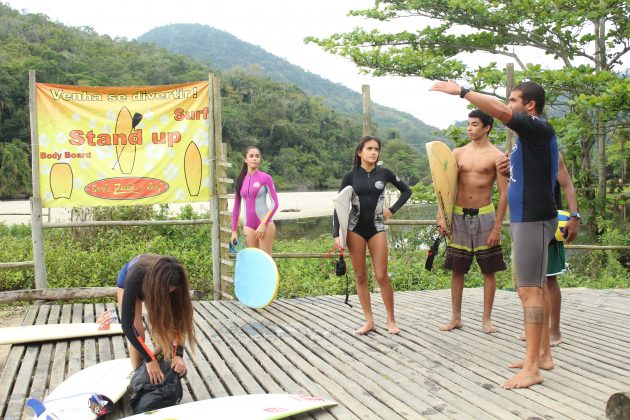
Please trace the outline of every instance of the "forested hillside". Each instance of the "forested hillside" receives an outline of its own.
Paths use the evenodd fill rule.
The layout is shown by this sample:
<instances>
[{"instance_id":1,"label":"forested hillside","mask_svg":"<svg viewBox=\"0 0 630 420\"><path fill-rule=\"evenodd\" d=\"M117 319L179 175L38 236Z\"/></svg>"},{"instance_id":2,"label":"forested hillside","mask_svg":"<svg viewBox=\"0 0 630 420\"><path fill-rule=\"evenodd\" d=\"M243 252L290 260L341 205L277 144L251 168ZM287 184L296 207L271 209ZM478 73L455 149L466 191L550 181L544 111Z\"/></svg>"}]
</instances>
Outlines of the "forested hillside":
<instances>
[{"instance_id":1,"label":"forested hillside","mask_svg":"<svg viewBox=\"0 0 630 420\"><path fill-rule=\"evenodd\" d=\"M137 39L142 42L152 43L165 48L170 51L185 54L218 69L228 69L236 67L259 73L276 81L294 84L298 86L310 95L323 97L323 102L339 112L349 114L362 115L362 104L360 94L342 85L330 81L303 69L252 44L245 42L226 32L201 24L174 24L155 28ZM426 124L409 114L374 103L373 110L373 120L380 128L382 134L395 138L397 132L405 140L415 145L420 150L424 150L424 143L435 140L434 132L440 130Z\"/></svg>"},{"instance_id":2,"label":"forested hillside","mask_svg":"<svg viewBox=\"0 0 630 420\"><path fill-rule=\"evenodd\" d=\"M207 79L209 70L221 74L223 103L223 140L231 146L230 158L233 162L232 177L240 167L242 147L254 144L260 145L264 155L264 168L272 172L280 189L310 189L336 187L344 172L349 169L353 146L361 134L361 118L357 115L349 117L333 110L317 98L310 97L298 87L249 74L237 69L222 72L187 56L173 53L152 45L97 34L90 28L74 28L59 24L40 14L22 14L0 3L0 199L24 197L30 194L30 159L28 151L30 140L28 105L28 70L37 70L37 81L52 83L79 85L159 85Z\"/></svg>"}]
</instances>

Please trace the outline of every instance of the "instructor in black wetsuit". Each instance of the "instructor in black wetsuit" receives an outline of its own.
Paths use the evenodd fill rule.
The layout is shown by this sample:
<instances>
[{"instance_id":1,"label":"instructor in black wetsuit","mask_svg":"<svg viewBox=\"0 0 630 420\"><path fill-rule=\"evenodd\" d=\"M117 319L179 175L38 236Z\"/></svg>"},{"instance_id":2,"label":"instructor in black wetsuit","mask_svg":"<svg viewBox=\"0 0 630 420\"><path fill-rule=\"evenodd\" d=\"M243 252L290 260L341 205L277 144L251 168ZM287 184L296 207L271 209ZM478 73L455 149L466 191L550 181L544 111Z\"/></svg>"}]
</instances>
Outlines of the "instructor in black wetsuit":
<instances>
[{"instance_id":1,"label":"instructor in black wetsuit","mask_svg":"<svg viewBox=\"0 0 630 420\"><path fill-rule=\"evenodd\" d=\"M523 306L526 341L526 351L524 359L511 363L509 367L522 369L502 385L504 389L526 388L544 381L539 369L549 370L554 368L549 339L549 298L546 280L546 272L548 260L548 246L557 228L557 210L554 195L554 187L557 177L559 157L558 145L555 130L542 114L545 102L545 92L542 86L532 81L521 82L512 89L506 105L494 98L449 81L435 83L431 90L459 96L471 103L484 112L500 120L509 128L515 131L518 136L507 161L507 156L497 159L496 165L499 173L509 179L508 202L510 213L510 232L513 244L514 265L516 269L518 294Z\"/></svg>"},{"instance_id":2,"label":"instructor in black wetsuit","mask_svg":"<svg viewBox=\"0 0 630 420\"><path fill-rule=\"evenodd\" d=\"M175 257L149 254L144 254L136 257L124 266L119 273L117 280L119 309L122 329L130 344L129 351L133 367L136 368L144 360L147 364L147 371L153 385L164 381L164 376L152 352L145 343L145 334L142 321L142 302L144 302L147 312L153 341L163 353L166 360L171 360L171 368L182 376L187 372L183 357L184 344L188 342L191 347L195 343L192 319L192 307L187 271Z\"/></svg>"},{"instance_id":3,"label":"instructor in black wetsuit","mask_svg":"<svg viewBox=\"0 0 630 420\"><path fill-rule=\"evenodd\" d=\"M348 226L347 244L356 279L357 292L366 320L365 325L354 332L361 335L376 330L371 307L366 264L366 245L370 252L375 277L379 285L387 313L388 333L397 335L400 331L396 324L394 313L393 289L388 274L388 247L385 222L411 197L411 189L389 169L377 166L381 148L381 141L372 136L364 136L355 150L352 171L345 174L339 192L349 185L353 186L352 203ZM393 184L401 193L395 204L389 208L385 208L385 188L387 183ZM335 212L333 234L339 247L339 221Z\"/></svg>"}]
</instances>

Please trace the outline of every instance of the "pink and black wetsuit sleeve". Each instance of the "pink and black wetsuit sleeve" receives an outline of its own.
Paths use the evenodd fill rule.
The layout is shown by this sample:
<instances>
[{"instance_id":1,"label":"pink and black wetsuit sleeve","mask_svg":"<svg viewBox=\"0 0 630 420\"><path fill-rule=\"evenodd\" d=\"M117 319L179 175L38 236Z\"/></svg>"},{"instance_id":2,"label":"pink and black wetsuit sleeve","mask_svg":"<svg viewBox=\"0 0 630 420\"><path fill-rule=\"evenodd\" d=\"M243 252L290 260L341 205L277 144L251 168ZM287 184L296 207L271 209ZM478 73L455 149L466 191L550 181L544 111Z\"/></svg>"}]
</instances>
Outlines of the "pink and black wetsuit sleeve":
<instances>
[{"instance_id":1,"label":"pink and black wetsuit sleeve","mask_svg":"<svg viewBox=\"0 0 630 420\"><path fill-rule=\"evenodd\" d=\"M233 232L236 232L238 226L239 216L240 216L241 204L242 199L241 196L241 191L235 191L234 195L234 199L232 215L232 223L231 227Z\"/></svg>"},{"instance_id":2,"label":"pink and black wetsuit sleeve","mask_svg":"<svg viewBox=\"0 0 630 420\"><path fill-rule=\"evenodd\" d=\"M253 175L246 174L243 180L242 186L238 195L235 194L234 206L232 216L232 231L236 231L240 210L241 202L244 202L243 225L254 230L262 223L268 224L272 219L279 206L278 198L273 181L270 175L260 171L256 171ZM271 202L271 210L267 204L267 195L269 195Z\"/></svg>"},{"instance_id":3,"label":"pink and black wetsuit sleeve","mask_svg":"<svg viewBox=\"0 0 630 420\"><path fill-rule=\"evenodd\" d=\"M153 354L146 344L142 339L134 326L135 312L135 307L136 299L143 300L142 289L142 285L144 277L146 273L146 269L138 265L132 265L129 269L124 284L124 291L121 308L121 326L124 334L130 343L142 356L147 363L155 359Z\"/></svg>"},{"instance_id":4,"label":"pink and black wetsuit sleeve","mask_svg":"<svg viewBox=\"0 0 630 420\"><path fill-rule=\"evenodd\" d=\"M267 224L272 221L274 215L279 207L279 203L277 193L273 181L272 177L268 174L261 172L259 172L264 180L264 184L267 188L267 193L270 197L272 206L268 211L261 221L261 223Z\"/></svg>"}]
</instances>

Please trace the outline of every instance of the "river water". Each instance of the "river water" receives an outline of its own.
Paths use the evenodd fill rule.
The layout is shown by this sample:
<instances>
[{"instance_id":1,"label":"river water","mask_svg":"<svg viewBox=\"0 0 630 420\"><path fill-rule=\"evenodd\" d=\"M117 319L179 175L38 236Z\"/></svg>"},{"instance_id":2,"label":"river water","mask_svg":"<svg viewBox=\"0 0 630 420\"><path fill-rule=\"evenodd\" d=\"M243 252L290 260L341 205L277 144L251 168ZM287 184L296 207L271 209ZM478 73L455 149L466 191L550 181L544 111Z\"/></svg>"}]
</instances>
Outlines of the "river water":
<instances>
[{"instance_id":1,"label":"river water","mask_svg":"<svg viewBox=\"0 0 630 420\"><path fill-rule=\"evenodd\" d=\"M327 216L332 216L333 206L332 201L337 191L319 191L317 192L278 192L279 209L273 219L278 220L300 219ZM0 223L11 224L30 223L30 204L28 200L16 200L14 201L0 201ZM70 221L70 210L63 208L43 209L44 222L59 222ZM206 213L210 211L210 203L206 202L190 203L196 213ZM177 215L185 204L172 204L168 206L173 215ZM233 199L229 198L228 204L230 210L233 205ZM22 213L17 215L8 213Z\"/></svg>"},{"instance_id":2,"label":"river water","mask_svg":"<svg viewBox=\"0 0 630 420\"><path fill-rule=\"evenodd\" d=\"M320 191L316 192L278 192L279 208L274 217L277 225L277 238L281 239L310 238L316 238L323 234L332 233L332 216L333 208L332 199L336 196L337 191ZM14 201L0 201L0 223L10 224L30 224L30 204L28 200L16 200ZM405 205L396 216L399 219L431 219L435 217L435 206L415 206ZM44 222L63 222L71 220L69 209L61 208L43 209ZM210 209L210 204L205 202L190 203L196 213L208 213ZM185 204L170 204L169 208L173 216L177 215ZM233 205L233 198L228 200L229 210ZM389 197L391 201L397 197ZM9 213L23 213L21 214L7 214Z\"/></svg>"}]
</instances>

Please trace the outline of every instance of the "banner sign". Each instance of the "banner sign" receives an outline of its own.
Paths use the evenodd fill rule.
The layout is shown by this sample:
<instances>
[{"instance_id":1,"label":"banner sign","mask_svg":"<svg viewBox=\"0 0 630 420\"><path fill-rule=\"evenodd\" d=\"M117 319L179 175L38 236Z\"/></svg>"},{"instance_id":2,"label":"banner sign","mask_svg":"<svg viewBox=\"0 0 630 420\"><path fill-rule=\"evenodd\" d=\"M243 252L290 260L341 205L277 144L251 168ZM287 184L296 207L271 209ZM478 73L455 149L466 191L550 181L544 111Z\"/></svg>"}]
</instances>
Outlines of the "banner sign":
<instances>
[{"instance_id":1,"label":"banner sign","mask_svg":"<svg viewBox=\"0 0 630 420\"><path fill-rule=\"evenodd\" d=\"M210 111L208 107L209 83L204 82L162 86L106 87L72 86L36 83L36 113L39 147L39 170L40 192L43 207L74 207L173 203L209 201L209 169L208 152Z\"/></svg>"}]
</instances>

